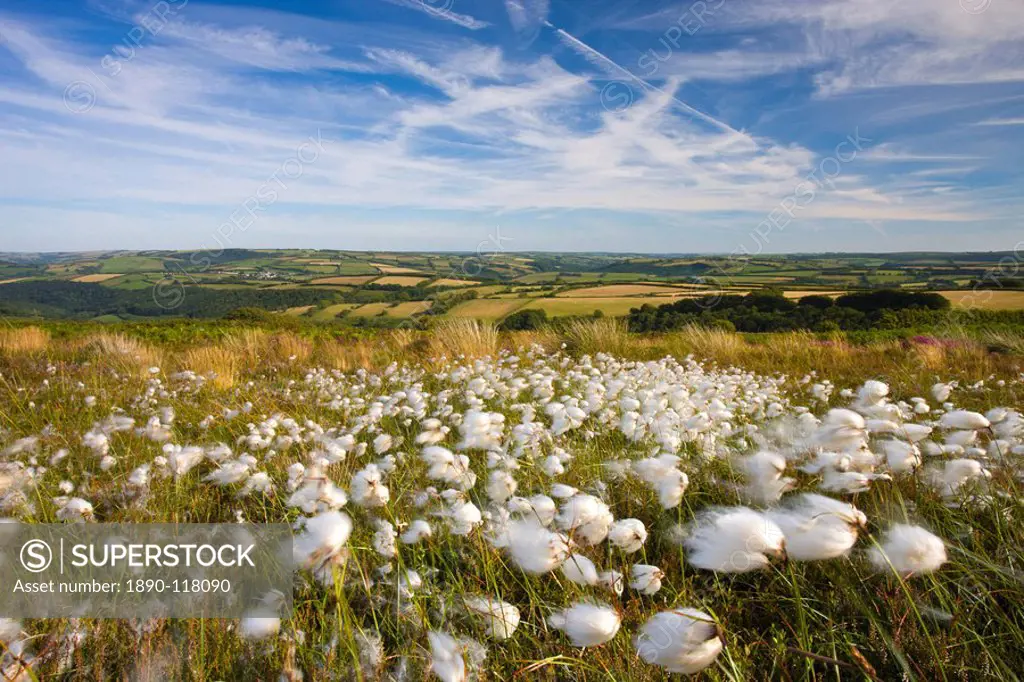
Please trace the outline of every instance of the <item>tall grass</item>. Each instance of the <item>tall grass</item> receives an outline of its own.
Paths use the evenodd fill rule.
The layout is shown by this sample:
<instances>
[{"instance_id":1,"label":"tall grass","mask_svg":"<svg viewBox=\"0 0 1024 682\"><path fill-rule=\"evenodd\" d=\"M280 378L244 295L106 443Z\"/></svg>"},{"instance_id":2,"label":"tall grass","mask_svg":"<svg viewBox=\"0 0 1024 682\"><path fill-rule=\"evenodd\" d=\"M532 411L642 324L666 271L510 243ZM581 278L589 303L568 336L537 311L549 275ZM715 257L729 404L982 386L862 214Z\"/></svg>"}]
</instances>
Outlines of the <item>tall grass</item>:
<instances>
[{"instance_id":1,"label":"tall grass","mask_svg":"<svg viewBox=\"0 0 1024 682\"><path fill-rule=\"evenodd\" d=\"M562 329L569 351L576 354L594 354L601 352L622 355L630 343L630 337L624 321L616 318L607 317L598 319L578 319L572 321Z\"/></svg>"},{"instance_id":2,"label":"tall grass","mask_svg":"<svg viewBox=\"0 0 1024 682\"><path fill-rule=\"evenodd\" d=\"M314 342L292 333L281 332L273 335L270 340L269 347L271 355L276 363L306 363L312 355L314 350Z\"/></svg>"},{"instance_id":3,"label":"tall grass","mask_svg":"<svg viewBox=\"0 0 1024 682\"><path fill-rule=\"evenodd\" d=\"M316 364L332 369L346 372L362 368L366 369L373 366L375 353L373 344L364 340L346 341L331 341L322 342L318 345L313 359Z\"/></svg>"},{"instance_id":4,"label":"tall grass","mask_svg":"<svg viewBox=\"0 0 1024 682\"><path fill-rule=\"evenodd\" d=\"M230 388L236 384L241 367L253 367L246 362L247 356L232 348L221 346L206 346L186 350L181 359L181 368L193 371L200 375L208 378L215 387L223 389Z\"/></svg>"},{"instance_id":5,"label":"tall grass","mask_svg":"<svg viewBox=\"0 0 1024 682\"><path fill-rule=\"evenodd\" d=\"M991 331L984 334L982 338L991 347L996 350L1012 353L1019 355L1024 355L1024 335L1000 331Z\"/></svg>"},{"instance_id":6,"label":"tall grass","mask_svg":"<svg viewBox=\"0 0 1024 682\"><path fill-rule=\"evenodd\" d=\"M123 334L102 332L89 336L78 342L73 341L69 342L72 346L76 346L91 360L130 374L145 373L150 367L160 367L164 354L158 349L137 338Z\"/></svg>"},{"instance_id":7,"label":"tall grass","mask_svg":"<svg viewBox=\"0 0 1024 682\"><path fill-rule=\"evenodd\" d=\"M48 347L50 340L50 334L39 327L27 327L8 329L0 329L0 352L8 354L23 354L40 352Z\"/></svg>"},{"instance_id":8,"label":"tall grass","mask_svg":"<svg viewBox=\"0 0 1024 682\"><path fill-rule=\"evenodd\" d=\"M499 337L496 327L492 323L466 318L444 318L432 328L430 336L431 349L434 355L455 358L461 357L472 358L491 356L497 352Z\"/></svg>"},{"instance_id":9,"label":"tall grass","mask_svg":"<svg viewBox=\"0 0 1024 682\"><path fill-rule=\"evenodd\" d=\"M223 338L221 345L227 350L242 358L249 363L257 363L262 360L267 351L269 335L266 331L256 328L244 328L230 333Z\"/></svg>"}]
</instances>

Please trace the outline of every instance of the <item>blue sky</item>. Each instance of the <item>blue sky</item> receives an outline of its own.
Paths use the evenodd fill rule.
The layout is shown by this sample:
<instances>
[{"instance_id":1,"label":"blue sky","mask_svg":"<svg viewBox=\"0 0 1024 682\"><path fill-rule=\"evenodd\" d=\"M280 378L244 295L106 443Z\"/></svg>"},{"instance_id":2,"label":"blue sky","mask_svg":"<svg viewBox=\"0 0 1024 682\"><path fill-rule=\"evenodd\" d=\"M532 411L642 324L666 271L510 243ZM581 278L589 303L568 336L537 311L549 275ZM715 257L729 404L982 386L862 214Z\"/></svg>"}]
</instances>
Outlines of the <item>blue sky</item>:
<instances>
[{"instance_id":1,"label":"blue sky","mask_svg":"<svg viewBox=\"0 0 1024 682\"><path fill-rule=\"evenodd\" d=\"M3 0L0 20L0 250L36 251L110 249L261 247L471 251L500 231L502 249L725 253L1008 249L1020 242L1024 200L1024 4L1016 0L689 0L359 0L264 2Z\"/></svg>"}]
</instances>

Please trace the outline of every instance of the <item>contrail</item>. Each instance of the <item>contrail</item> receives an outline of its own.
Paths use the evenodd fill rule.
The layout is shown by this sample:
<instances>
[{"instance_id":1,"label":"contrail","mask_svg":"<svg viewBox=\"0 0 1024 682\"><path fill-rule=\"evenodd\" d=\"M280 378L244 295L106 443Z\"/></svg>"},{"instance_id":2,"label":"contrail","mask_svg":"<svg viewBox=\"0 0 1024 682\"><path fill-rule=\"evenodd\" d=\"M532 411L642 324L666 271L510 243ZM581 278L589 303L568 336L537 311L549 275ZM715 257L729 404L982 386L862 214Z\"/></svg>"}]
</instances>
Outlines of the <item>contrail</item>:
<instances>
[{"instance_id":1,"label":"contrail","mask_svg":"<svg viewBox=\"0 0 1024 682\"><path fill-rule=\"evenodd\" d=\"M431 16L436 19L447 21L472 30L477 30L489 26L488 22L482 21L468 15L454 12L447 5L435 7L422 0L385 0L392 4L420 11Z\"/></svg>"},{"instance_id":2,"label":"contrail","mask_svg":"<svg viewBox=\"0 0 1024 682\"><path fill-rule=\"evenodd\" d=\"M725 123L697 109L683 101L673 94L668 93L633 73L595 49L563 30L545 20L544 25L554 30L565 43L578 52L593 64L613 71L638 84L643 88L655 91L668 97L687 112L707 123L723 131L752 140L747 134L737 130Z\"/></svg>"}]
</instances>

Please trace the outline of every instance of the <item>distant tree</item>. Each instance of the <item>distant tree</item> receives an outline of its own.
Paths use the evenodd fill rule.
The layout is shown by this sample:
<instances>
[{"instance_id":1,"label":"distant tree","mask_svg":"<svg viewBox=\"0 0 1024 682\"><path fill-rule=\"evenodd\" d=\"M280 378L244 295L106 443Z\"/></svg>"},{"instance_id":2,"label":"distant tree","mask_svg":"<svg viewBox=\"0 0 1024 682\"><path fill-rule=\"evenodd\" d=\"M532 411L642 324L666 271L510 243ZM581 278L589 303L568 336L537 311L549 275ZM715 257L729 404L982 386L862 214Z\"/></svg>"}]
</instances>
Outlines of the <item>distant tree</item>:
<instances>
[{"instance_id":1,"label":"distant tree","mask_svg":"<svg viewBox=\"0 0 1024 682\"><path fill-rule=\"evenodd\" d=\"M224 320L239 321L253 323L261 323L273 320L276 316L271 312L261 308L253 307L243 307L230 311L223 316Z\"/></svg>"},{"instance_id":2,"label":"distant tree","mask_svg":"<svg viewBox=\"0 0 1024 682\"><path fill-rule=\"evenodd\" d=\"M793 310L798 304L787 298L778 290L767 289L765 290L752 292L746 296L743 302L744 307L756 308L760 311L767 311L780 312Z\"/></svg>"},{"instance_id":3,"label":"distant tree","mask_svg":"<svg viewBox=\"0 0 1024 682\"><path fill-rule=\"evenodd\" d=\"M532 309L528 310L521 310L513 313L504 319L498 327L504 331L522 331L539 329L548 323L548 317L546 311L538 309Z\"/></svg>"},{"instance_id":4,"label":"distant tree","mask_svg":"<svg viewBox=\"0 0 1024 682\"><path fill-rule=\"evenodd\" d=\"M833 307L835 303L831 297L819 295L810 295L799 298L798 305L820 309L825 309Z\"/></svg>"},{"instance_id":5,"label":"distant tree","mask_svg":"<svg viewBox=\"0 0 1024 682\"><path fill-rule=\"evenodd\" d=\"M839 297L836 302L837 306L852 308L859 311L869 313L886 309L893 310L918 307L936 310L948 309L951 305L948 299L939 294L928 292L917 292L893 289L884 289L870 292L859 292L847 294Z\"/></svg>"}]
</instances>

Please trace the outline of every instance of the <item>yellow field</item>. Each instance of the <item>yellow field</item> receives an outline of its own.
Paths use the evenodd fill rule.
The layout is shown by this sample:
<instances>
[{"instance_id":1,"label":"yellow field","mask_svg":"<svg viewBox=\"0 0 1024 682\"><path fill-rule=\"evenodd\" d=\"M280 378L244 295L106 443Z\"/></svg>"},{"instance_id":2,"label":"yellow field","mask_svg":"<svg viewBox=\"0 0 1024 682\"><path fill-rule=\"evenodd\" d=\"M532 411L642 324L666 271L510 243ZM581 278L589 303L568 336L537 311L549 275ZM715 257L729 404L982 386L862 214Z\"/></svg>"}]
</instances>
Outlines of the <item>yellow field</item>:
<instances>
[{"instance_id":1,"label":"yellow field","mask_svg":"<svg viewBox=\"0 0 1024 682\"><path fill-rule=\"evenodd\" d=\"M309 283L315 285L346 284L356 285L363 284L375 278L374 276L357 275L337 276L315 279Z\"/></svg>"},{"instance_id":2,"label":"yellow field","mask_svg":"<svg viewBox=\"0 0 1024 682\"><path fill-rule=\"evenodd\" d=\"M286 309L283 314L296 317L301 316L310 310L315 306L309 305L305 306L299 306Z\"/></svg>"},{"instance_id":3,"label":"yellow field","mask_svg":"<svg viewBox=\"0 0 1024 682\"><path fill-rule=\"evenodd\" d=\"M92 274L80 276L73 279L70 281L81 283L97 283L121 277L124 273L105 273L103 274Z\"/></svg>"},{"instance_id":4,"label":"yellow field","mask_svg":"<svg viewBox=\"0 0 1024 682\"><path fill-rule=\"evenodd\" d=\"M471 286L479 284L481 283L479 281L455 279L445 278L441 278L430 284L429 287L440 286L456 287L459 286Z\"/></svg>"},{"instance_id":5,"label":"yellow field","mask_svg":"<svg viewBox=\"0 0 1024 682\"><path fill-rule=\"evenodd\" d=\"M524 306L527 301L523 299L477 299L460 304L448 312L448 316L489 320L500 319Z\"/></svg>"},{"instance_id":6,"label":"yellow field","mask_svg":"<svg viewBox=\"0 0 1024 682\"><path fill-rule=\"evenodd\" d=\"M426 312L432 305L432 301L412 301L400 303L393 307L384 309L387 315L393 317L409 317L413 315Z\"/></svg>"},{"instance_id":7,"label":"yellow field","mask_svg":"<svg viewBox=\"0 0 1024 682\"><path fill-rule=\"evenodd\" d=\"M647 299L635 297L615 297L555 298L533 299L523 309L542 309L550 316L589 315L598 310L609 316L622 316L628 314L632 308L637 308L646 303L657 305L668 303L684 296L677 297L664 297Z\"/></svg>"},{"instance_id":8,"label":"yellow field","mask_svg":"<svg viewBox=\"0 0 1024 682\"><path fill-rule=\"evenodd\" d=\"M507 287L504 285L487 285L476 288L475 290L480 297L487 296L503 290Z\"/></svg>"},{"instance_id":9,"label":"yellow field","mask_svg":"<svg viewBox=\"0 0 1024 682\"><path fill-rule=\"evenodd\" d=\"M421 271L411 268L410 268L374 262L369 264L377 268L381 273L388 274L402 274L406 273L419 274Z\"/></svg>"},{"instance_id":10,"label":"yellow field","mask_svg":"<svg viewBox=\"0 0 1024 682\"><path fill-rule=\"evenodd\" d=\"M593 297L606 298L632 296L673 295L680 293L680 289L672 286L653 284L630 283L628 284L613 284L576 289L557 294L558 297L578 298L585 297Z\"/></svg>"},{"instance_id":11,"label":"yellow field","mask_svg":"<svg viewBox=\"0 0 1024 682\"><path fill-rule=\"evenodd\" d=\"M4 280L0 280L0 285L7 284L15 283L17 282L24 281L31 278L23 277L25 278L17 278Z\"/></svg>"},{"instance_id":12,"label":"yellow field","mask_svg":"<svg viewBox=\"0 0 1024 682\"><path fill-rule=\"evenodd\" d=\"M414 314L424 312L430 308L431 301L412 301L410 302L405 302L394 305L389 302L382 302L365 304L354 309L349 312L349 316L356 317L374 317L380 315L382 312L389 317L404 318Z\"/></svg>"},{"instance_id":13,"label":"yellow field","mask_svg":"<svg viewBox=\"0 0 1024 682\"><path fill-rule=\"evenodd\" d=\"M784 291L784 297L792 299L799 299L804 297L813 295L822 296L835 297L843 294L844 292L839 291L811 290L792 290L790 291Z\"/></svg>"},{"instance_id":14,"label":"yellow field","mask_svg":"<svg viewBox=\"0 0 1024 682\"><path fill-rule=\"evenodd\" d=\"M347 311L357 307L356 304L342 303L328 306L316 312L311 316L313 320L325 321L332 320Z\"/></svg>"},{"instance_id":15,"label":"yellow field","mask_svg":"<svg viewBox=\"0 0 1024 682\"><path fill-rule=\"evenodd\" d=\"M372 317L381 313L390 304L381 302L379 303L372 303L362 305L350 311L348 315L355 317Z\"/></svg>"},{"instance_id":16,"label":"yellow field","mask_svg":"<svg viewBox=\"0 0 1024 682\"><path fill-rule=\"evenodd\" d=\"M550 295L550 292L541 290L535 291L527 291L495 294L494 297L501 299L527 299L542 296Z\"/></svg>"},{"instance_id":17,"label":"yellow field","mask_svg":"<svg viewBox=\"0 0 1024 682\"><path fill-rule=\"evenodd\" d=\"M963 290L959 291L941 291L937 292L949 299L955 307L993 310L1011 310L1024 309L1024 291L998 290Z\"/></svg>"},{"instance_id":18,"label":"yellow field","mask_svg":"<svg viewBox=\"0 0 1024 682\"><path fill-rule=\"evenodd\" d=\"M373 284L388 285L414 286L421 282L425 281L428 278L420 276L384 276L373 281Z\"/></svg>"}]
</instances>

